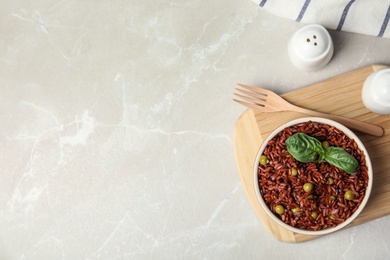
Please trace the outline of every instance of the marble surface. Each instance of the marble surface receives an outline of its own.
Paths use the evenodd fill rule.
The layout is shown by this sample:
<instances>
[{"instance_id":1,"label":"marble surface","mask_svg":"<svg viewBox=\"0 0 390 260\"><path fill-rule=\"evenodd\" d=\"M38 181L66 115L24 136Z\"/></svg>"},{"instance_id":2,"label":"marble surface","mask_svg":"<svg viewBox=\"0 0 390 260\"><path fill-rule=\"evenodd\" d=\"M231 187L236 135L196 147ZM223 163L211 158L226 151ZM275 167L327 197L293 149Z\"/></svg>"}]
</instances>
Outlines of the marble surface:
<instances>
[{"instance_id":1,"label":"marble surface","mask_svg":"<svg viewBox=\"0 0 390 260\"><path fill-rule=\"evenodd\" d=\"M305 243L287 244L276 240L257 218L248 201L238 175L233 148L233 126L245 108L231 101L236 82L266 87L280 93L300 88L321 80L371 64L390 64L390 40L355 34L331 31L335 46L334 57L325 68L312 73L302 72L292 66L287 55L287 40L303 25L268 14L249 0L204 1L120 1L48 1L6 0L1 3L0 20L0 259L279 259L296 256L300 259L390 259L390 217L386 217Z\"/></svg>"}]
</instances>

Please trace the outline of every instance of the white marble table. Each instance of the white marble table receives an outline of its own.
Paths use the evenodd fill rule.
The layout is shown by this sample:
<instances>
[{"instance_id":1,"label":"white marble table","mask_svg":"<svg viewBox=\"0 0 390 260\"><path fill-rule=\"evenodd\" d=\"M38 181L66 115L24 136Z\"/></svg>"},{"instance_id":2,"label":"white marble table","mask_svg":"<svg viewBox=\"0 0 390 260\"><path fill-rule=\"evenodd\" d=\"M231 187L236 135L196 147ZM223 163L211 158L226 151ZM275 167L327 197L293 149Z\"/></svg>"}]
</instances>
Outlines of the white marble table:
<instances>
[{"instance_id":1,"label":"white marble table","mask_svg":"<svg viewBox=\"0 0 390 260\"><path fill-rule=\"evenodd\" d=\"M238 117L246 109L230 101L236 82L267 87L279 93L290 91L333 76L375 63L390 64L390 40L348 33L331 32L335 46L335 55L327 67L312 73L302 72L292 66L287 55L286 44L291 35L304 25L268 14L248 0L206 1L77 1L22 0L1 2L0 14L0 259L284 259L293 257L299 259L390 259L390 217L386 217L305 243L289 244L276 241L257 218L248 201L237 172L233 148L233 127Z\"/></svg>"}]
</instances>

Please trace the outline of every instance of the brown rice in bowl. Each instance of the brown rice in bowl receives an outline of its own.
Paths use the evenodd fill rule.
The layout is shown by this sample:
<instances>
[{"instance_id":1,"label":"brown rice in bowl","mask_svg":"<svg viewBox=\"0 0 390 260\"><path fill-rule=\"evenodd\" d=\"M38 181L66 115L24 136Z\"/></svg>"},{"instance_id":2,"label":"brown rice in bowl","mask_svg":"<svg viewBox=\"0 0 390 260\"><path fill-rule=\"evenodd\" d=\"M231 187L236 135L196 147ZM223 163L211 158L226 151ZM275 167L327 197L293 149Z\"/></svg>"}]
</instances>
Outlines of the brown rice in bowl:
<instances>
[{"instance_id":1,"label":"brown rice in bowl","mask_svg":"<svg viewBox=\"0 0 390 260\"><path fill-rule=\"evenodd\" d=\"M256 157L254 168L255 189L259 202L269 217L285 228L296 233L308 235L321 235L333 232L344 227L353 221L363 209L367 202L372 188L373 173L370 158L363 144L353 132L341 124L328 119L312 117L307 117L293 120L284 124L273 131L263 142ZM356 158L359 164L357 170L350 174L326 162L311 162L305 163L299 162L287 151L285 142L287 138L299 132L314 137L322 142L326 141L333 146L342 148ZM352 199L345 199L348 192L354 195ZM260 163L264 156L268 161L264 164ZM309 190L303 186L308 184L312 185Z\"/></svg>"}]
</instances>

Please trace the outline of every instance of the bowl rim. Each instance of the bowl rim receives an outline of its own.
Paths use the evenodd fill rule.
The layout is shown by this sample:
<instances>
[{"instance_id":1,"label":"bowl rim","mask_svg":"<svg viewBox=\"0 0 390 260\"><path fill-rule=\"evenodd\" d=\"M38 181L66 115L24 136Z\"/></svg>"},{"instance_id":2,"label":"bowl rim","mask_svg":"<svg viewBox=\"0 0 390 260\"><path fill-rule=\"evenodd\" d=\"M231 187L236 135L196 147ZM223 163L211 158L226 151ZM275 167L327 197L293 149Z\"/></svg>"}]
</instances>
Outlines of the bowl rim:
<instances>
[{"instance_id":1,"label":"bowl rim","mask_svg":"<svg viewBox=\"0 0 390 260\"><path fill-rule=\"evenodd\" d=\"M317 236L332 233L343 228L351 223L361 212L365 207L369 199L371 193L373 181L373 171L370 157L362 141L347 127L333 120L319 117L301 117L285 122L270 133L265 139L258 150L253 166L254 176L254 185L256 196L264 211L274 222L288 230L299 234ZM274 136L285 128L290 126L309 121L332 125L342 131L349 137L355 140L359 148L364 152L368 171L368 178L369 176L368 184L365 195L358 209L347 219L342 223L334 227L324 229L316 231L314 230L306 230L293 227L285 223L277 217L273 213L266 204L260 192L260 189L258 183L258 176L257 171L260 157L262 154L269 140L271 140Z\"/></svg>"}]
</instances>

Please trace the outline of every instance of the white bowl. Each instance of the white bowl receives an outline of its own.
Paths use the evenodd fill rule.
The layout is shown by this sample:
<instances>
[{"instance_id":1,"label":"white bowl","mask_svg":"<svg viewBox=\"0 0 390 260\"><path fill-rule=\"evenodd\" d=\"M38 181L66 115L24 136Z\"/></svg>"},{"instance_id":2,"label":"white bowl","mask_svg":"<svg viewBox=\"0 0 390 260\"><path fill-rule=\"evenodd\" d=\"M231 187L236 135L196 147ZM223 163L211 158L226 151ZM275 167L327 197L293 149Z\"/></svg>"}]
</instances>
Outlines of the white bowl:
<instances>
[{"instance_id":1,"label":"white bowl","mask_svg":"<svg viewBox=\"0 0 390 260\"><path fill-rule=\"evenodd\" d=\"M363 85L362 94L362 98L363 102L367 109L375 113L380 114L390 114L390 67L389 69L385 69L377 71L371 74L365 81Z\"/></svg>"},{"instance_id":2,"label":"white bowl","mask_svg":"<svg viewBox=\"0 0 390 260\"><path fill-rule=\"evenodd\" d=\"M373 180L373 172L370 158L366 149L360 140L351 130L337 122L328 119L315 117L306 117L293 120L285 123L277 128L272 132L269 135L262 144L256 156L254 167L254 177L255 189L258 200L264 210L269 217L278 224L286 229L299 234L310 235L322 235L334 232L343 228L352 222L361 212L365 206L369 198L371 192ZM258 176L258 168L260 157L263 153L265 148L270 140L277 134L285 128L308 121L316 122L331 125L344 132L349 138L354 139L359 148L364 152L368 171L368 184L365 195L358 209L347 219L342 223L341 223L336 226L316 231L297 228L289 225L285 223L271 211L264 200L259 187Z\"/></svg>"},{"instance_id":3,"label":"white bowl","mask_svg":"<svg viewBox=\"0 0 390 260\"><path fill-rule=\"evenodd\" d=\"M318 24L311 24L303 27L295 33L289 41L288 46L288 52L291 62L298 68L307 71L312 71L317 70L325 66L331 59L333 55L334 50L333 43L332 39L328 31L322 26Z\"/></svg>"}]
</instances>

